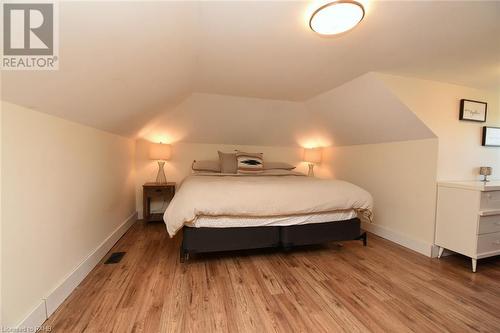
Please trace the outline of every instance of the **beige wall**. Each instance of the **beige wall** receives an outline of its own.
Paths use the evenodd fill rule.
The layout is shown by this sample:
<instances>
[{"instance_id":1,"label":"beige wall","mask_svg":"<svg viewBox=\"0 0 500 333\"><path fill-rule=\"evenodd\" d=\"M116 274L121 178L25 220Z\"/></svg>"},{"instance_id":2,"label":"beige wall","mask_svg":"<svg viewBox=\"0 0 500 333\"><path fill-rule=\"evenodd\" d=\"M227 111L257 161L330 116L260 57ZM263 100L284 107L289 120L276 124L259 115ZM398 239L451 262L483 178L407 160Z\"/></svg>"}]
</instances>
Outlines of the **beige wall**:
<instances>
[{"instance_id":1,"label":"beige wall","mask_svg":"<svg viewBox=\"0 0 500 333\"><path fill-rule=\"evenodd\" d=\"M383 231L405 238L402 242L421 243L430 250L434 237L435 186L437 158L437 139L419 140L377 144L336 147L330 148L325 155L326 162L330 162L335 178L346 180L360 186L370 192L374 198L374 224Z\"/></svg>"},{"instance_id":2,"label":"beige wall","mask_svg":"<svg viewBox=\"0 0 500 333\"><path fill-rule=\"evenodd\" d=\"M493 178L500 179L500 148L481 147L482 127L486 125L491 126L500 126L500 101L498 92L481 90L445 83L381 74L377 74L400 99L406 105L436 134L439 139L438 180L470 180L479 179L478 172L478 166L493 166ZM469 99L483 101L488 103L487 123L483 123L464 121L459 120L459 107L460 99Z\"/></svg>"},{"instance_id":3,"label":"beige wall","mask_svg":"<svg viewBox=\"0 0 500 333\"><path fill-rule=\"evenodd\" d=\"M4 325L12 327L22 321L34 307L56 287L102 242L135 211L134 150L134 141L87 127L11 104L3 102L2 143L3 192L2 199L2 297Z\"/></svg>"},{"instance_id":4,"label":"beige wall","mask_svg":"<svg viewBox=\"0 0 500 333\"><path fill-rule=\"evenodd\" d=\"M203 144L178 143L173 145L172 158L166 163L165 170L168 181L174 181L178 183L184 178L191 173L191 165L194 160L218 160L218 150L229 152L239 149L251 152L262 152L266 161L281 161L291 163L297 166L297 171L303 172L307 172L307 163L301 162L303 149L298 147L277 147L247 146ZM149 142L145 140L138 140L136 144L136 158L137 190L136 194L137 208L140 217L142 217L142 185L146 182L150 182L155 180L158 168L156 162L149 160L148 156L149 152ZM328 169L318 165L317 170L317 176L328 177ZM157 209L162 208L157 205L152 209Z\"/></svg>"}]
</instances>

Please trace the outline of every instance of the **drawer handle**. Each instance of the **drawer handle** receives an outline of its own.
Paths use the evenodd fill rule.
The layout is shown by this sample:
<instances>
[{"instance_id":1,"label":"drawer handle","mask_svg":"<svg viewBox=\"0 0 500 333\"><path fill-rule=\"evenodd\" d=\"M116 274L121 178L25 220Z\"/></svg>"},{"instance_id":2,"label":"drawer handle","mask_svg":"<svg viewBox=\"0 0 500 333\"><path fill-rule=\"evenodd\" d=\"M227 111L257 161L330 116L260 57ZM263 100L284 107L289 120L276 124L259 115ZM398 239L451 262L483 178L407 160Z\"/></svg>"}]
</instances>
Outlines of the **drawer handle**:
<instances>
[{"instance_id":1,"label":"drawer handle","mask_svg":"<svg viewBox=\"0 0 500 333\"><path fill-rule=\"evenodd\" d=\"M497 240L493 242L493 244L500 245L500 240Z\"/></svg>"}]
</instances>

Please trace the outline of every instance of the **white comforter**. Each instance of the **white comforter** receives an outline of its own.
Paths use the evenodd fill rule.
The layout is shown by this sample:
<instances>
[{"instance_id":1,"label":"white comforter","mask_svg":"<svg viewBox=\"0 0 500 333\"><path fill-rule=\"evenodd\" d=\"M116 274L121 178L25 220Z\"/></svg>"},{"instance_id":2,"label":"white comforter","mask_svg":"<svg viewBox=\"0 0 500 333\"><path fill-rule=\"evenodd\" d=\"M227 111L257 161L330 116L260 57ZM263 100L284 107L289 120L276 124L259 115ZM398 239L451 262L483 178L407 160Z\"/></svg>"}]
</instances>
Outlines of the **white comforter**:
<instances>
[{"instance_id":1,"label":"white comforter","mask_svg":"<svg viewBox=\"0 0 500 333\"><path fill-rule=\"evenodd\" d=\"M304 214L333 212L347 210L354 210L370 218L373 201L370 193L355 185L344 181L334 180L327 180L297 175L277 176L262 176L192 175L185 180L165 212L164 217L168 232L171 237L186 223L192 223L200 216L268 217L275 216L290 216Z\"/></svg>"}]
</instances>

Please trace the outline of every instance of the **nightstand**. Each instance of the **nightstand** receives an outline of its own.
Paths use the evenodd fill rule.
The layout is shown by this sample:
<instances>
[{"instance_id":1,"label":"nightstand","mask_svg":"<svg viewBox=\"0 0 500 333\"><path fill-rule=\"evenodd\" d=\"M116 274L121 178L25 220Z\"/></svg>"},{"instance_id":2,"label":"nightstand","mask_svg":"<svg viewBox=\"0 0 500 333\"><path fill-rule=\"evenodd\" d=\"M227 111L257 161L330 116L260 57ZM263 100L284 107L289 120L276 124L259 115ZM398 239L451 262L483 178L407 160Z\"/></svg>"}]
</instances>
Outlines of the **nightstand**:
<instances>
[{"instance_id":1,"label":"nightstand","mask_svg":"<svg viewBox=\"0 0 500 333\"><path fill-rule=\"evenodd\" d=\"M157 213L151 214L151 203L152 199L157 199L166 201L170 200L174 197L176 184L175 182L169 182L164 184L154 183L145 183L143 186L143 217L145 222L158 221L163 221L163 213Z\"/></svg>"}]
</instances>

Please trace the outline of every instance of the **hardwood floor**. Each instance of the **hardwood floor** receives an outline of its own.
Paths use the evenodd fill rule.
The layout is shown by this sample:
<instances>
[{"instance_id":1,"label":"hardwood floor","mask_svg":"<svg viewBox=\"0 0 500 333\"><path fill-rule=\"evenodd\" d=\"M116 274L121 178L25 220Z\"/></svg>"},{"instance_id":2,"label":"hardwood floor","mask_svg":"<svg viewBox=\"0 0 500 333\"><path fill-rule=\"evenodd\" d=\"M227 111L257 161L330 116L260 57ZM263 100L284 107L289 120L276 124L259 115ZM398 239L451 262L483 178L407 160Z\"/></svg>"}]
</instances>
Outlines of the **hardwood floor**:
<instances>
[{"instance_id":1,"label":"hardwood floor","mask_svg":"<svg viewBox=\"0 0 500 333\"><path fill-rule=\"evenodd\" d=\"M496 257L481 261L476 274L470 272L470 259L458 256L450 256L439 260L428 258L370 234L367 247L363 247L360 241L344 242L343 246L331 245L300 248L288 253L272 250L206 255L193 258L186 264L179 264L179 237L169 240L163 223L136 223L114 247L112 251L127 251L120 264L107 265L99 264L44 325L52 326L52 332L313 332L500 332L500 258Z\"/></svg>"}]
</instances>

